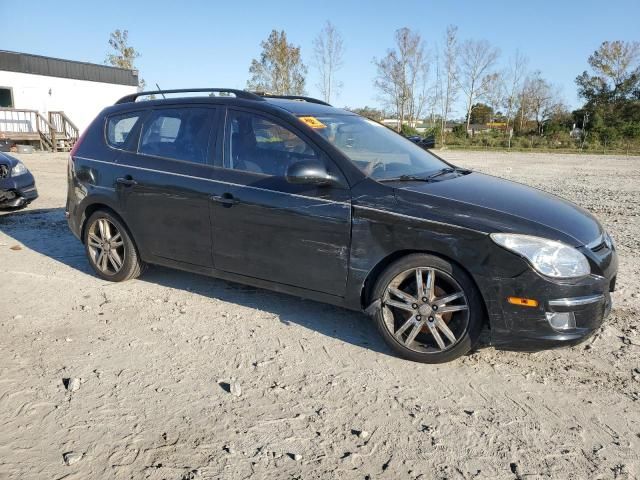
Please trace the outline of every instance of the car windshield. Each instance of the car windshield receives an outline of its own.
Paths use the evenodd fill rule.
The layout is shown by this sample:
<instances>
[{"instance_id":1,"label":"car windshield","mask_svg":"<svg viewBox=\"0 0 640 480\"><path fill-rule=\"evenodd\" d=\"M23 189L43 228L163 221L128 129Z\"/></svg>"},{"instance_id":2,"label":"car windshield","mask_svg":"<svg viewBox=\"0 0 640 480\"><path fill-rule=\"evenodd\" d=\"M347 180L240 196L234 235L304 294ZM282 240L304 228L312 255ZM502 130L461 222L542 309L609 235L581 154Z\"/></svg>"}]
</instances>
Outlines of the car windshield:
<instances>
[{"instance_id":1,"label":"car windshield","mask_svg":"<svg viewBox=\"0 0 640 480\"><path fill-rule=\"evenodd\" d=\"M449 166L433 155L381 124L357 115L337 114L311 117L302 116L301 120L309 125L344 153L365 175L377 180L390 179L409 176L414 177L426 176Z\"/></svg>"}]
</instances>

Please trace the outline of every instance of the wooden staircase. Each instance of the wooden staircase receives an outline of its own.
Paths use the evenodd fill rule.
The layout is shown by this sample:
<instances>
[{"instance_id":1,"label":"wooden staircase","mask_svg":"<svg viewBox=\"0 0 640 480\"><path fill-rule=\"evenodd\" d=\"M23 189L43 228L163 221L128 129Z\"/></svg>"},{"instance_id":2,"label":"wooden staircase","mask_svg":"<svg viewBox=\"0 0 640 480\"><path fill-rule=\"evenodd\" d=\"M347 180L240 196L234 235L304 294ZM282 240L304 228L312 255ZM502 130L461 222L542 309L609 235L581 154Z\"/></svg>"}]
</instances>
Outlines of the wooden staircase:
<instances>
[{"instance_id":1,"label":"wooden staircase","mask_svg":"<svg viewBox=\"0 0 640 480\"><path fill-rule=\"evenodd\" d=\"M70 151L79 136L79 130L67 116L62 111L49 112L47 119L39 112L35 110L7 108L0 108L0 140L7 140L13 143L25 142L39 145L40 149L53 152L64 151Z\"/></svg>"},{"instance_id":2,"label":"wooden staircase","mask_svg":"<svg viewBox=\"0 0 640 480\"><path fill-rule=\"evenodd\" d=\"M70 151L79 138L79 130L76 126L66 115L63 111L50 111L48 114L50 127L51 125L55 132L55 141L57 144L57 151Z\"/></svg>"}]
</instances>

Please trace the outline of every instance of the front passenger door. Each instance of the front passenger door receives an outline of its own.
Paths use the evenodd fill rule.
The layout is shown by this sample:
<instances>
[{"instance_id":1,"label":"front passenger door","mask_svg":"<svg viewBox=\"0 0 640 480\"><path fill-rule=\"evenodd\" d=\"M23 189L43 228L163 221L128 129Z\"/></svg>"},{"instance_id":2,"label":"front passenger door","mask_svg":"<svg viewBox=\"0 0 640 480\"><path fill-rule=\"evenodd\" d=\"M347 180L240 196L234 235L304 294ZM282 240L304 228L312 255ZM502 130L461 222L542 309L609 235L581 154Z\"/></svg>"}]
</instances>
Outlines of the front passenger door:
<instances>
[{"instance_id":1,"label":"front passenger door","mask_svg":"<svg viewBox=\"0 0 640 480\"><path fill-rule=\"evenodd\" d=\"M225 192L212 200L214 268L225 271L338 296L344 296L347 277L351 231L351 205L350 190L339 169L299 132L271 117L247 111L229 109L227 115L225 134L225 164L216 170L215 179L225 186ZM285 180L286 168L295 161L312 160L324 162L329 172L343 180L340 185L326 186L291 184Z\"/></svg>"}]
</instances>

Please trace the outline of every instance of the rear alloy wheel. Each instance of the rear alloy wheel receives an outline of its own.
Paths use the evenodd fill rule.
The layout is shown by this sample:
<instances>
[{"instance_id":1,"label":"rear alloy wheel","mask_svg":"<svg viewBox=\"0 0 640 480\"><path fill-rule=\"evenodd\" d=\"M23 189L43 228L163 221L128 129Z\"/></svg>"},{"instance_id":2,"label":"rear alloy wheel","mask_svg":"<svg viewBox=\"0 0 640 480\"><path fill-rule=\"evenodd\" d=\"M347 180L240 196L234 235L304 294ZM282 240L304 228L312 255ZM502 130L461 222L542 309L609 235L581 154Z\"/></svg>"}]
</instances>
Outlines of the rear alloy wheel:
<instances>
[{"instance_id":1,"label":"rear alloy wheel","mask_svg":"<svg viewBox=\"0 0 640 480\"><path fill-rule=\"evenodd\" d=\"M143 265L139 258L136 248L127 230L118 218L105 211L97 211L89 218L84 234L84 241L87 255L92 267L101 278L112 281L122 281L138 277L143 269Z\"/></svg>"},{"instance_id":2,"label":"rear alloy wheel","mask_svg":"<svg viewBox=\"0 0 640 480\"><path fill-rule=\"evenodd\" d=\"M381 276L376 285L374 298L380 298L380 307L376 314L376 323L386 342L403 357L413 360L428 363L439 363L452 360L468 352L478 339L482 325L483 311L476 288L465 272L452 264L438 257L420 254L414 254L403 258L391 265Z\"/></svg>"}]
</instances>

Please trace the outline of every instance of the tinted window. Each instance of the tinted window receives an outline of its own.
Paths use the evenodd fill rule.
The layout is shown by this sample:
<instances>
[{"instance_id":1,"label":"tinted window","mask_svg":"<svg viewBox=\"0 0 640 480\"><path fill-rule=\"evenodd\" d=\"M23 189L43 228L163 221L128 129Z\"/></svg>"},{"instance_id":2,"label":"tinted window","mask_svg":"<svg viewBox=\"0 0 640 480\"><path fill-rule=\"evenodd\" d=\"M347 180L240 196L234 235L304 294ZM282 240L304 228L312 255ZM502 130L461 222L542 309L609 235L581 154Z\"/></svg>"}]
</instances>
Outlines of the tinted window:
<instances>
[{"instance_id":1,"label":"tinted window","mask_svg":"<svg viewBox=\"0 0 640 480\"><path fill-rule=\"evenodd\" d=\"M201 108L174 108L154 111L144 125L138 151L143 154L198 163L207 163L208 144L212 110Z\"/></svg>"},{"instance_id":2,"label":"tinted window","mask_svg":"<svg viewBox=\"0 0 640 480\"><path fill-rule=\"evenodd\" d=\"M228 140L228 163L227 167L235 169L276 176L284 176L289 165L301 160L317 159L316 153L307 142L288 129L263 117L250 113L229 111L230 138Z\"/></svg>"},{"instance_id":3,"label":"tinted window","mask_svg":"<svg viewBox=\"0 0 640 480\"><path fill-rule=\"evenodd\" d=\"M139 112L134 113L128 113L110 117L107 123L107 142L112 146L116 148L123 148L130 134L134 128L140 116Z\"/></svg>"}]
</instances>

